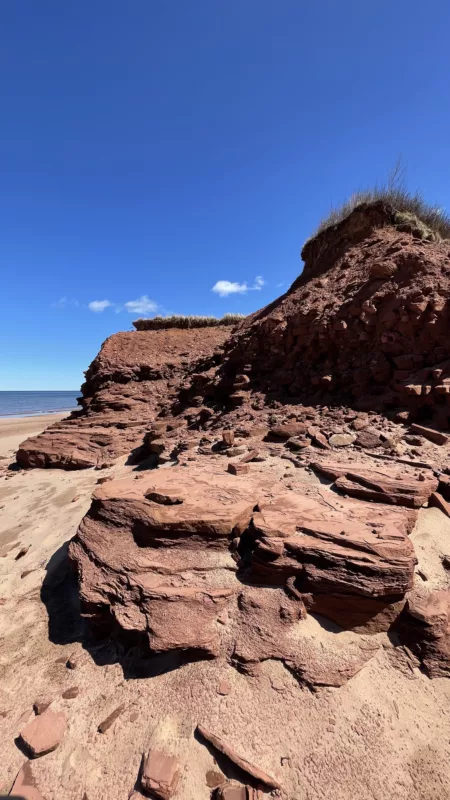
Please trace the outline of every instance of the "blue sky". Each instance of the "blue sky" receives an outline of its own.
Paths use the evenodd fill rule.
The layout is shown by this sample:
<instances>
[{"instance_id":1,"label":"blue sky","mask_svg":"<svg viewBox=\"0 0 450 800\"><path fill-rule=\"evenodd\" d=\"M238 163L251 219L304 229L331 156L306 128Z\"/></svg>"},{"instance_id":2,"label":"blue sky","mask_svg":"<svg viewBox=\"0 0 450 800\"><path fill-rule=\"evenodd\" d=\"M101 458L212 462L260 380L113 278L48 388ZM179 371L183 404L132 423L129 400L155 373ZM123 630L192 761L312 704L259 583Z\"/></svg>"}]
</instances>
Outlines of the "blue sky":
<instances>
[{"instance_id":1,"label":"blue sky","mask_svg":"<svg viewBox=\"0 0 450 800\"><path fill-rule=\"evenodd\" d=\"M0 249L2 305L0 317L0 389L70 389L79 387L83 373L104 339L113 332L129 329L135 316L171 312L221 315L226 312L248 313L274 299L299 274L301 245L328 210L355 190L384 179L401 155L411 189L420 188L427 199L449 209L450 75L450 4L445 0L378 0L377 4L353 0L131 0L77 0L12 0L1 3Z\"/></svg>"}]
</instances>

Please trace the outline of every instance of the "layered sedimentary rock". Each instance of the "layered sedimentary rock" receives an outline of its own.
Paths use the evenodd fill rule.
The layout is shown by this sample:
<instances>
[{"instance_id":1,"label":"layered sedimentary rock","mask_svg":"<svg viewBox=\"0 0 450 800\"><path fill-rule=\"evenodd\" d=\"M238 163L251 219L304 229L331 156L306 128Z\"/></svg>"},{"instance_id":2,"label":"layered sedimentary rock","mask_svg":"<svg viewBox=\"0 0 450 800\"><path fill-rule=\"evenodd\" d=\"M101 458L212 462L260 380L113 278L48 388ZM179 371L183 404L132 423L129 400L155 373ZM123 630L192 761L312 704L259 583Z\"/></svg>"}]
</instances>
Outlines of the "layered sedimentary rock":
<instances>
[{"instance_id":1,"label":"layered sedimentary rock","mask_svg":"<svg viewBox=\"0 0 450 800\"><path fill-rule=\"evenodd\" d=\"M450 341L448 335L450 319L450 250L448 241L434 241L431 232L406 222L387 204L381 202L359 207L340 223L328 228L306 243L302 252L305 269L287 293L245 320L228 342L226 356L214 384L237 405L242 401L241 395L250 389L269 393L272 397L295 398L310 402L348 402L362 407L380 409L399 408L408 409L411 418L421 416L442 427L448 427L450 411Z\"/></svg>"},{"instance_id":2,"label":"layered sedimentary rock","mask_svg":"<svg viewBox=\"0 0 450 800\"><path fill-rule=\"evenodd\" d=\"M420 660L423 668L430 677L450 677L450 592L446 590L438 590L427 594L413 595L409 600L399 620L398 628L401 639Z\"/></svg>"},{"instance_id":3,"label":"layered sedimentary rock","mask_svg":"<svg viewBox=\"0 0 450 800\"><path fill-rule=\"evenodd\" d=\"M118 456L131 453L142 445L144 436L161 410L166 410L176 396L186 376L195 371L195 365L214 358L215 351L222 346L230 331L228 326L219 327L138 331L115 334L107 339L86 373L86 380L82 387L81 408L68 418L49 427L44 433L24 441L17 452L17 462L24 467L57 467L65 469L100 468L112 464Z\"/></svg>"},{"instance_id":4,"label":"layered sedimentary rock","mask_svg":"<svg viewBox=\"0 0 450 800\"><path fill-rule=\"evenodd\" d=\"M369 501L393 505L399 505L411 508L419 508L429 501L432 494L438 487L439 482L429 470L427 475L422 472L418 475L406 467L398 465L387 465L379 469L375 469L355 463L323 462L313 462L311 466L318 473L334 481L337 489L347 495Z\"/></svg>"},{"instance_id":5,"label":"layered sedimentary rock","mask_svg":"<svg viewBox=\"0 0 450 800\"><path fill-rule=\"evenodd\" d=\"M336 672L336 653L314 660L310 643L296 643L295 632L306 616L305 604L345 626L386 631L403 608L405 594L412 586L415 557L408 533L415 520L415 511L335 498L326 488L316 488L313 497L285 491L261 472L236 478L224 472L174 467L168 470L149 471L141 478L107 482L97 489L90 509L70 547L70 557L78 572L82 612L96 632L116 635L130 642L140 642L150 654L173 653L190 659L222 656L246 672L254 673L259 663L270 658L283 661L301 681L314 685L339 685L353 675L373 654L373 648L358 648L342 657L341 669Z\"/></svg>"}]
</instances>

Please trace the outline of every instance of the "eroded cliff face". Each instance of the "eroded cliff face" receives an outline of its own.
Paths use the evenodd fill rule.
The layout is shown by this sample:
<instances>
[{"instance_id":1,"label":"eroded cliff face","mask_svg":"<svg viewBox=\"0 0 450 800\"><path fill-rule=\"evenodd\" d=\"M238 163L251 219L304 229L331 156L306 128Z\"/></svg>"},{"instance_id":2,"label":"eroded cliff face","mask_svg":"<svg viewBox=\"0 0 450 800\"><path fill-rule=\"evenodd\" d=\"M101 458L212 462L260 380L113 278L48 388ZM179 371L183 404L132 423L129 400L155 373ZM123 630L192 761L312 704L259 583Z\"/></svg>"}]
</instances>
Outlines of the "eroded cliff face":
<instances>
[{"instance_id":1,"label":"eroded cliff face","mask_svg":"<svg viewBox=\"0 0 450 800\"><path fill-rule=\"evenodd\" d=\"M391 208L379 203L353 212L347 219L308 242L303 249L304 270L285 295L246 319L227 345L225 359L221 370L222 388L226 392L237 375L244 372L250 380L249 388L289 402L351 404L355 407L378 410L409 409L411 418L423 417L446 429L449 421L450 363L450 242L426 240L427 231L395 222L397 217Z\"/></svg>"},{"instance_id":2,"label":"eroded cliff face","mask_svg":"<svg viewBox=\"0 0 450 800\"><path fill-rule=\"evenodd\" d=\"M86 380L82 387L81 408L67 419L52 426L39 436L26 440L17 452L17 462L24 467L56 467L65 469L102 468L112 464L116 458L142 446L144 435L158 414L174 400L185 377L191 373L194 364L218 360L220 349L230 332L227 326L197 329L179 329L127 332L115 334L107 339L86 373Z\"/></svg>"}]
</instances>

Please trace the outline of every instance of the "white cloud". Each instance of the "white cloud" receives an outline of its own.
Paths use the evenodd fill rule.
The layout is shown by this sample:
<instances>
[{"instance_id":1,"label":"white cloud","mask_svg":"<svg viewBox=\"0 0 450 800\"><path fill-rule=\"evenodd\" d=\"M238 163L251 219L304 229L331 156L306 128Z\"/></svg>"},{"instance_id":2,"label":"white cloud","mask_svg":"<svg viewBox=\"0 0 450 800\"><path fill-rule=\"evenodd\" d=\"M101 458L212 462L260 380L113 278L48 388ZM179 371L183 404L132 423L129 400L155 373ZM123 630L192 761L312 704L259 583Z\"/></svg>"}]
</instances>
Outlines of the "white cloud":
<instances>
[{"instance_id":1,"label":"white cloud","mask_svg":"<svg viewBox=\"0 0 450 800\"><path fill-rule=\"evenodd\" d=\"M147 314L156 312L158 309L158 304L154 301L150 299L147 295L144 295L139 298L135 300L126 302L124 305L125 309L130 313L135 314Z\"/></svg>"},{"instance_id":2,"label":"white cloud","mask_svg":"<svg viewBox=\"0 0 450 800\"><path fill-rule=\"evenodd\" d=\"M88 305L88 309L96 313L103 312L107 308L113 305L109 300L97 300L91 301Z\"/></svg>"},{"instance_id":3,"label":"white cloud","mask_svg":"<svg viewBox=\"0 0 450 800\"><path fill-rule=\"evenodd\" d=\"M211 290L221 297L226 297L232 294L244 294L250 291L261 290L266 283L262 276L257 276L254 281L253 285L249 286L247 282L240 283L238 282L233 282L226 280L220 280L215 283Z\"/></svg>"},{"instance_id":4,"label":"white cloud","mask_svg":"<svg viewBox=\"0 0 450 800\"><path fill-rule=\"evenodd\" d=\"M218 280L211 290L217 294L222 297L227 297L228 295L238 293L243 294L247 292L249 287L246 283L231 282L227 280Z\"/></svg>"}]
</instances>

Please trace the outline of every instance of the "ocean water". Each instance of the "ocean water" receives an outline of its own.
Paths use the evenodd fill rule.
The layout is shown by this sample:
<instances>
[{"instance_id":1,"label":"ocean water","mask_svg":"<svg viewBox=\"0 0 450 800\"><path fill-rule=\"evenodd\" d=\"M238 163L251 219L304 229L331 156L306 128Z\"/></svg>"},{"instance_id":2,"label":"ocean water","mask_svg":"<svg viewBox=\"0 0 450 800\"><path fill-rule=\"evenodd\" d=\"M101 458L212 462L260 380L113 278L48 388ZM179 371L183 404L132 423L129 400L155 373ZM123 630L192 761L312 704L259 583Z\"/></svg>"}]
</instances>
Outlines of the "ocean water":
<instances>
[{"instance_id":1,"label":"ocean water","mask_svg":"<svg viewBox=\"0 0 450 800\"><path fill-rule=\"evenodd\" d=\"M0 417L29 416L67 411L69 412L77 407L77 397L81 396L80 391L0 391Z\"/></svg>"}]
</instances>

